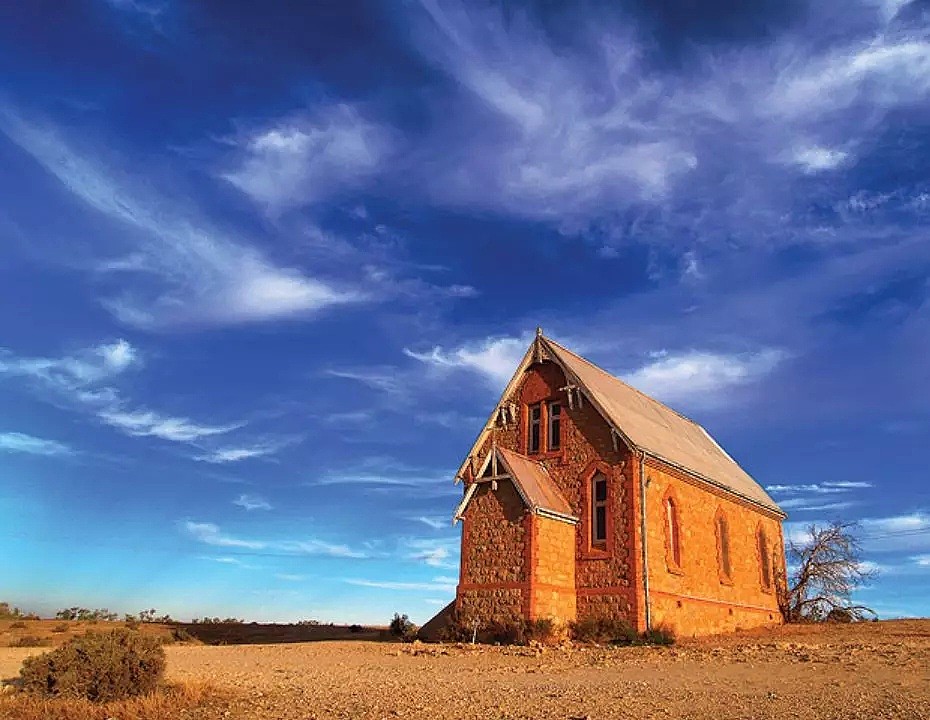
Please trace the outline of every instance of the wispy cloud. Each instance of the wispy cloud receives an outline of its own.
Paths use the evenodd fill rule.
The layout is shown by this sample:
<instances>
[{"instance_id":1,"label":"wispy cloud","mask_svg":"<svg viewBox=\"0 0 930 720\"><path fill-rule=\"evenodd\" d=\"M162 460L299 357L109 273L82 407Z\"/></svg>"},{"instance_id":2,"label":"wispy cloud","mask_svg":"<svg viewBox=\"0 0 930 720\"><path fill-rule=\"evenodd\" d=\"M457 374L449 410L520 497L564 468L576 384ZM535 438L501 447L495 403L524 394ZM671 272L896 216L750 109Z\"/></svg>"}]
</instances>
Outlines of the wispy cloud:
<instances>
[{"instance_id":1,"label":"wispy cloud","mask_svg":"<svg viewBox=\"0 0 930 720\"><path fill-rule=\"evenodd\" d=\"M1 432L0 437L0 453L18 453L34 455L51 456L69 455L74 453L73 449L67 445L53 440L45 439L17 432Z\"/></svg>"},{"instance_id":2,"label":"wispy cloud","mask_svg":"<svg viewBox=\"0 0 930 720\"><path fill-rule=\"evenodd\" d=\"M430 591L454 593L456 588L456 582L455 578L439 577L430 582L410 582L356 579L344 579L345 583L357 586L398 591Z\"/></svg>"},{"instance_id":3,"label":"wispy cloud","mask_svg":"<svg viewBox=\"0 0 930 720\"><path fill-rule=\"evenodd\" d=\"M231 141L237 146L239 157L235 167L223 173L224 178L255 200L275 212L294 206L313 205L341 191L355 186L378 171L391 153L391 132L380 124L366 120L358 108L345 103L318 107L280 120L269 126L255 130Z\"/></svg>"},{"instance_id":4,"label":"wispy cloud","mask_svg":"<svg viewBox=\"0 0 930 720\"><path fill-rule=\"evenodd\" d=\"M314 538L294 540L274 540L241 538L223 532L217 524L205 522L185 521L181 526L186 533L199 542L216 547L236 548L244 550L299 555L328 556L349 559L357 559L367 557L366 553L351 548L344 544L332 543Z\"/></svg>"},{"instance_id":5,"label":"wispy cloud","mask_svg":"<svg viewBox=\"0 0 930 720\"><path fill-rule=\"evenodd\" d=\"M131 367L140 365L141 359L138 352L127 340L120 339L115 341L80 350L73 354L58 358L17 356L7 350L0 348L0 374L25 377L61 392L76 393L90 385L94 385L123 373Z\"/></svg>"},{"instance_id":6,"label":"wispy cloud","mask_svg":"<svg viewBox=\"0 0 930 720\"><path fill-rule=\"evenodd\" d=\"M458 563L459 547L456 539L408 538L402 544L405 559L416 561L435 568L452 569L458 569Z\"/></svg>"},{"instance_id":7,"label":"wispy cloud","mask_svg":"<svg viewBox=\"0 0 930 720\"><path fill-rule=\"evenodd\" d=\"M759 380L771 372L785 357L785 352L773 349L765 349L754 353L742 354L728 354L703 351L691 351L681 354L662 354L644 366L622 377L625 381L647 394L672 404L679 403L700 407L715 406L731 398L729 391L736 387L746 385Z\"/></svg>"},{"instance_id":8,"label":"wispy cloud","mask_svg":"<svg viewBox=\"0 0 930 720\"><path fill-rule=\"evenodd\" d=\"M267 444L247 447L233 447L219 448L203 454L197 455L193 458L196 460L213 464L226 464L238 462L249 459L265 457L273 454L281 448L281 444Z\"/></svg>"},{"instance_id":9,"label":"wispy cloud","mask_svg":"<svg viewBox=\"0 0 930 720\"><path fill-rule=\"evenodd\" d=\"M233 504L242 508L248 511L258 510L267 511L272 509L272 505L267 500L260 496L251 494L242 494L232 502Z\"/></svg>"},{"instance_id":10,"label":"wispy cloud","mask_svg":"<svg viewBox=\"0 0 930 720\"><path fill-rule=\"evenodd\" d=\"M0 108L0 130L58 179L67 190L91 208L134 232L123 234L134 241L128 248L132 262L104 260L98 269L132 274L136 278L154 280L154 284L132 282L124 294L105 298L104 305L122 322L149 328L192 323L244 323L308 315L333 306L360 301L361 295L353 289L342 288L294 269L274 264L253 246L214 227L178 201L158 194L140 185L131 173L122 173L99 166L65 142L57 130L20 116L8 108Z\"/></svg>"},{"instance_id":11,"label":"wispy cloud","mask_svg":"<svg viewBox=\"0 0 930 720\"><path fill-rule=\"evenodd\" d=\"M496 387L502 388L511 377L529 345L529 339L510 337L494 337L448 350L438 346L424 352L418 352L405 348L404 352L407 356L440 370L468 370L483 376Z\"/></svg>"},{"instance_id":12,"label":"wispy cloud","mask_svg":"<svg viewBox=\"0 0 930 720\"><path fill-rule=\"evenodd\" d=\"M98 417L109 425L120 429L132 436L148 436L176 442L190 442L206 437L225 434L242 427L242 423L219 426L209 426L197 424L186 418L169 417L147 410L124 411L113 409L105 409L98 412Z\"/></svg>"},{"instance_id":13,"label":"wispy cloud","mask_svg":"<svg viewBox=\"0 0 930 720\"><path fill-rule=\"evenodd\" d=\"M412 518L413 520L424 524L434 529L438 529L447 527L451 524L451 520L439 517L417 516Z\"/></svg>"},{"instance_id":14,"label":"wispy cloud","mask_svg":"<svg viewBox=\"0 0 930 720\"><path fill-rule=\"evenodd\" d=\"M371 388L382 392L394 395L402 394L405 389L405 385L396 368L388 367L372 367L357 369L331 369L325 372L329 376L358 382Z\"/></svg>"}]
</instances>

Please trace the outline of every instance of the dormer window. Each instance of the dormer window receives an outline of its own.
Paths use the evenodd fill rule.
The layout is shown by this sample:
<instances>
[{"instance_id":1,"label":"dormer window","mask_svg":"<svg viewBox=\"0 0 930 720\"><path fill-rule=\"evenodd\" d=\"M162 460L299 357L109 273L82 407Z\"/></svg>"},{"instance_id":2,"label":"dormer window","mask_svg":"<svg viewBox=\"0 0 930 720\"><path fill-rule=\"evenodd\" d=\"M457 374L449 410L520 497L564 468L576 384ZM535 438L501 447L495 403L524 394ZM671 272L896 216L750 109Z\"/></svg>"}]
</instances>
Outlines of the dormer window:
<instances>
[{"instance_id":1,"label":"dormer window","mask_svg":"<svg viewBox=\"0 0 930 720\"><path fill-rule=\"evenodd\" d=\"M552 451L560 449L561 441L561 411L562 407L560 402L550 402L548 405L547 422L547 434L548 450Z\"/></svg>"},{"instance_id":2,"label":"dormer window","mask_svg":"<svg viewBox=\"0 0 930 720\"><path fill-rule=\"evenodd\" d=\"M540 403L528 406L528 437L527 450L528 454L536 454L540 452L541 434L541 413L542 407Z\"/></svg>"}]
</instances>

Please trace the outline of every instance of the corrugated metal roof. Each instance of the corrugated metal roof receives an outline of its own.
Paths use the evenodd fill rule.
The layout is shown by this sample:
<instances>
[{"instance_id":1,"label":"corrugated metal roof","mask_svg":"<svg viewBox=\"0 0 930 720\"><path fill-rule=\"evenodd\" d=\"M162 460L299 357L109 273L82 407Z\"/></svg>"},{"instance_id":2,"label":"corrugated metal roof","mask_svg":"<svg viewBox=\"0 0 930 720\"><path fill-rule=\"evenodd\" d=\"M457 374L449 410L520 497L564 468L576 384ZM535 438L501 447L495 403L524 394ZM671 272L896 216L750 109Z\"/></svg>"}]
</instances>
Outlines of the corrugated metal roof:
<instances>
[{"instance_id":1,"label":"corrugated metal roof","mask_svg":"<svg viewBox=\"0 0 930 720\"><path fill-rule=\"evenodd\" d=\"M703 427L632 387L583 358L548 338L540 336L539 340L559 364L567 370L583 388L597 407L607 415L607 419L638 448L652 455L681 467L750 500L782 514L782 511L761 486L728 455Z\"/></svg>"},{"instance_id":2,"label":"corrugated metal roof","mask_svg":"<svg viewBox=\"0 0 930 720\"><path fill-rule=\"evenodd\" d=\"M543 465L515 452L501 447L497 447L498 456L503 462L510 476L518 487L521 495L533 511L540 510L547 511L570 518L576 518L570 505L551 478Z\"/></svg>"}]
</instances>

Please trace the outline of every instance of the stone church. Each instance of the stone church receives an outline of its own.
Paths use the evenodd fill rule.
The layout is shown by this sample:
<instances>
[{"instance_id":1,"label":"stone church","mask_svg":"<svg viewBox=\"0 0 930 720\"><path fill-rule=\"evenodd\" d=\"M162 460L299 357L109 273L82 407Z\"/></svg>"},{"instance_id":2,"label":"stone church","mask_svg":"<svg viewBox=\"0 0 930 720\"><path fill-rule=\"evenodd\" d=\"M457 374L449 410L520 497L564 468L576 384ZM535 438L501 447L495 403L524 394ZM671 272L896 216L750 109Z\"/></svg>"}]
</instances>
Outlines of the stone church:
<instances>
[{"instance_id":1,"label":"stone church","mask_svg":"<svg viewBox=\"0 0 930 720\"><path fill-rule=\"evenodd\" d=\"M464 496L454 515L462 524L460 576L454 606L464 622L548 618L562 624L593 616L623 618L640 631L662 625L685 637L781 623L776 590L786 571L782 527L785 514L754 479L699 425L615 377L538 332L456 476L464 483Z\"/></svg>"}]
</instances>

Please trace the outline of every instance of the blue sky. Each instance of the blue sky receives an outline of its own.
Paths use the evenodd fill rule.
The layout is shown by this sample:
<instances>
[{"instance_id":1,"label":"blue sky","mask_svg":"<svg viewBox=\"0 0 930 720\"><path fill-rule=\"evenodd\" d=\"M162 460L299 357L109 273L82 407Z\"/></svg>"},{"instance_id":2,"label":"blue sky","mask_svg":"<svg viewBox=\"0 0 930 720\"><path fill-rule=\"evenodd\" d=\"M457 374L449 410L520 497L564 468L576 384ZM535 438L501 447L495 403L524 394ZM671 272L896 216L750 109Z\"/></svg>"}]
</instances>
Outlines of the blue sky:
<instances>
[{"instance_id":1,"label":"blue sky","mask_svg":"<svg viewBox=\"0 0 930 720\"><path fill-rule=\"evenodd\" d=\"M277 3L90 0L43 7L11 2L0 8L0 548L3 599L44 612L75 604L260 619L383 622L397 609L422 622L454 595L459 533L448 521L459 493L451 479L536 327L704 424L790 514L789 533L812 521L859 520L869 561L883 572L859 597L886 616L929 613L930 497L925 451L930 433L930 31L930 4L916 0L785 2L544 3L524 6L445 1Z\"/></svg>"}]
</instances>

